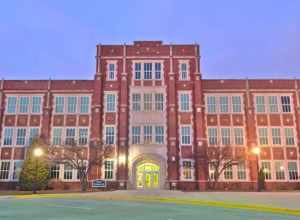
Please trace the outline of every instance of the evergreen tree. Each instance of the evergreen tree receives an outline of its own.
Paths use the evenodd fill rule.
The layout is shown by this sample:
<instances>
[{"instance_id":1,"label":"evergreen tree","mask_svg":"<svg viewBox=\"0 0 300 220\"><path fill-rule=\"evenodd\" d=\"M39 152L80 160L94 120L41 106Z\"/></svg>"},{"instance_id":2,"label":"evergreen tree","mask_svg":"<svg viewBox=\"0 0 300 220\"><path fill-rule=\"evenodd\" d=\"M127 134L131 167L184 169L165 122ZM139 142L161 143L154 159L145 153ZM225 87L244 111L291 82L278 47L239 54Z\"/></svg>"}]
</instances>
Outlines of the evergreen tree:
<instances>
[{"instance_id":1,"label":"evergreen tree","mask_svg":"<svg viewBox=\"0 0 300 220\"><path fill-rule=\"evenodd\" d=\"M263 169L260 169L258 175L258 191L263 191L265 188L265 175Z\"/></svg>"}]
</instances>

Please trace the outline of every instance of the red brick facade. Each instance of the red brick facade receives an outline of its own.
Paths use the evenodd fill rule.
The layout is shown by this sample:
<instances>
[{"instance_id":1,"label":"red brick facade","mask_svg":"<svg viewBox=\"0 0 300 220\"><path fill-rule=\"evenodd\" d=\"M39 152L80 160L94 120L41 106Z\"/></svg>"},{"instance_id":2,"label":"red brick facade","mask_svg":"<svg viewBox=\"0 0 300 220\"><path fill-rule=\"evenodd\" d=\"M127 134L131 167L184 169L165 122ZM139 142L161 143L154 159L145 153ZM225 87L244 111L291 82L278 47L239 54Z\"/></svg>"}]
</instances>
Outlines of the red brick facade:
<instances>
[{"instance_id":1,"label":"red brick facade","mask_svg":"<svg viewBox=\"0 0 300 220\"><path fill-rule=\"evenodd\" d=\"M139 179L137 169L141 164L152 163L159 166L158 177L152 176L147 180L147 175L140 178L144 186L190 190L208 190L209 169L207 157L212 143L208 129L215 129L217 142L231 147L231 157L242 155L246 156L245 169L234 167L218 181L217 188L223 190L256 190L257 175L257 164L268 166L263 168L270 172L271 178L265 182L268 190L285 189L300 189L300 183L298 178L299 168L300 112L300 80L205 80L201 75L199 45L166 45L159 41L137 41L130 45L97 45L95 78L91 80L1 80L0 97L1 109L0 114L1 132L0 161L10 161L10 168L7 175L4 165L0 171L0 188L14 187L17 183L13 176L14 162L24 159L26 146L21 144L18 128L26 128L25 140L29 139L31 128L39 128L39 134L51 144L55 135L54 128L61 129L61 139L67 138L67 128L74 128L77 139L81 129L88 128L88 142L86 146L89 157L93 154L92 142L102 140L106 141L109 131L113 131L113 139L111 144L115 149L111 171L113 176L107 180L109 188L137 188ZM50 181L53 187L66 189L79 186L74 177L64 182L65 168L57 180ZM89 180L105 178L105 164L101 167L93 167L90 172ZM41 111L33 112L33 96L41 96ZM8 111L8 97L16 98L15 110ZM251 149L257 146L261 148L259 160L251 153ZM12 143L4 143L5 135L9 136L9 128L13 128ZM83 97L89 97L88 111L82 111ZM63 111L56 110L59 101L56 97L63 97ZM71 97L76 97L75 105L76 110L72 111ZM25 99L21 101L22 97L29 97L28 106ZM14 102L13 98L10 101L13 110ZM225 144L228 135L229 144ZM237 129L242 132L238 136ZM132 97L137 94L136 100Z\"/></svg>"}]
</instances>

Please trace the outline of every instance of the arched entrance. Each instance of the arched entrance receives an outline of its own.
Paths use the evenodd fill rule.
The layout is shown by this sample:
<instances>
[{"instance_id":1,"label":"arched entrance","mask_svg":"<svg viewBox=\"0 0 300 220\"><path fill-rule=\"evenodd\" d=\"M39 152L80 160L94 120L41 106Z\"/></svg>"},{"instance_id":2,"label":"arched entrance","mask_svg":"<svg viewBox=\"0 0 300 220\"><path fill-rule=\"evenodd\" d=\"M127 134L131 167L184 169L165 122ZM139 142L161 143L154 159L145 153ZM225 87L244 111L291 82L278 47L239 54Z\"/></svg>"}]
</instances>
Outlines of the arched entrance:
<instances>
[{"instance_id":1,"label":"arched entrance","mask_svg":"<svg viewBox=\"0 0 300 220\"><path fill-rule=\"evenodd\" d=\"M136 168L136 188L141 189L154 189L159 188L160 184L160 169L159 165L156 164L151 162L141 162Z\"/></svg>"}]
</instances>

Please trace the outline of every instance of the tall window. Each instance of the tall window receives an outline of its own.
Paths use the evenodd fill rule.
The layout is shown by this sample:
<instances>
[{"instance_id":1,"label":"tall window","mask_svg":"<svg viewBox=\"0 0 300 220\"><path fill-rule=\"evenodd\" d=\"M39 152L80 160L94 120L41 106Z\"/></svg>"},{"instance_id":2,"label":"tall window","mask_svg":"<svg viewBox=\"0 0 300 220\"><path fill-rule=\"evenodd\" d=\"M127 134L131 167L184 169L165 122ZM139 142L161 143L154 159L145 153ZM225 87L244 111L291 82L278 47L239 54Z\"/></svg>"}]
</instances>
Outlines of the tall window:
<instances>
[{"instance_id":1,"label":"tall window","mask_svg":"<svg viewBox=\"0 0 300 220\"><path fill-rule=\"evenodd\" d=\"M144 143L147 144L152 143L152 126L144 126Z\"/></svg>"},{"instance_id":2,"label":"tall window","mask_svg":"<svg viewBox=\"0 0 300 220\"><path fill-rule=\"evenodd\" d=\"M269 96L269 110L271 113L275 113L278 112L278 107L277 96Z\"/></svg>"},{"instance_id":3,"label":"tall window","mask_svg":"<svg viewBox=\"0 0 300 220\"><path fill-rule=\"evenodd\" d=\"M290 96L281 96L282 111L285 112L291 112L291 105Z\"/></svg>"},{"instance_id":4,"label":"tall window","mask_svg":"<svg viewBox=\"0 0 300 220\"><path fill-rule=\"evenodd\" d=\"M116 67L114 63L110 63L109 65L108 63L108 80L115 80L116 78Z\"/></svg>"},{"instance_id":5,"label":"tall window","mask_svg":"<svg viewBox=\"0 0 300 220\"><path fill-rule=\"evenodd\" d=\"M81 98L80 96L80 113L88 113L89 111L89 107L90 103L89 105L90 101L90 97L86 96L82 96Z\"/></svg>"},{"instance_id":6,"label":"tall window","mask_svg":"<svg viewBox=\"0 0 300 220\"><path fill-rule=\"evenodd\" d=\"M5 128L4 131L3 145L12 145L13 143L12 144L13 136L13 128Z\"/></svg>"},{"instance_id":7,"label":"tall window","mask_svg":"<svg viewBox=\"0 0 300 220\"><path fill-rule=\"evenodd\" d=\"M68 99L68 104L67 109L68 113L74 113L76 112L77 100L75 96L70 96L66 99Z\"/></svg>"},{"instance_id":8,"label":"tall window","mask_svg":"<svg viewBox=\"0 0 300 220\"><path fill-rule=\"evenodd\" d=\"M156 80L160 80L161 78L161 63L155 63L155 78Z\"/></svg>"},{"instance_id":9,"label":"tall window","mask_svg":"<svg viewBox=\"0 0 300 220\"><path fill-rule=\"evenodd\" d=\"M181 63L180 66L180 80L188 80L189 78L188 76L187 63Z\"/></svg>"},{"instance_id":10,"label":"tall window","mask_svg":"<svg viewBox=\"0 0 300 220\"><path fill-rule=\"evenodd\" d=\"M57 96L55 100L55 112L58 113L63 113L64 111L64 97L60 96Z\"/></svg>"},{"instance_id":11,"label":"tall window","mask_svg":"<svg viewBox=\"0 0 300 220\"><path fill-rule=\"evenodd\" d=\"M53 179L59 179L60 169L60 164L53 164L52 166L51 164L50 173L50 178Z\"/></svg>"},{"instance_id":12,"label":"tall window","mask_svg":"<svg viewBox=\"0 0 300 220\"><path fill-rule=\"evenodd\" d=\"M14 96L10 96L8 97L7 106L7 113L14 113L16 112L16 108L17 98Z\"/></svg>"},{"instance_id":13,"label":"tall window","mask_svg":"<svg viewBox=\"0 0 300 220\"><path fill-rule=\"evenodd\" d=\"M24 128L18 128L17 131L16 145L25 145L26 129Z\"/></svg>"},{"instance_id":14,"label":"tall window","mask_svg":"<svg viewBox=\"0 0 300 220\"><path fill-rule=\"evenodd\" d=\"M232 165L227 166L224 170L224 179L227 180L232 180L233 178L233 169Z\"/></svg>"},{"instance_id":15,"label":"tall window","mask_svg":"<svg viewBox=\"0 0 300 220\"><path fill-rule=\"evenodd\" d=\"M218 141L217 132L217 128L208 128L208 135L209 145L216 145Z\"/></svg>"},{"instance_id":16,"label":"tall window","mask_svg":"<svg viewBox=\"0 0 300 220\"><path fill-rule=\"evenodd\" d=\"M75 128L67 128L66 131L65 144L68 145L74 145L75 143Z\"/></svg>"},{"instance_id":17,"label":"tall window","mask_svg":"<svg viewBox=\"0 0 300 220\"><path fill-rule=\"evenodd\" d=\"M88 129L86 128L80 128L79 131L79 137L78 141L79 145L84 145L88 144Z\"/></svg>"},{"instance_id":18,"label":"tall window","mask_svg":"<svg viewBox=\"0 0 300 220\"><path fill-rule=\"evenodd\" d=\"M40 113L41 111L41 97L37 96L33 96L32 99L32 113Z\"/></svg>"},{"instance_id":19,"label":"tall window","mask_svg":"<svg viewBox=\"0 0 300 220\"><path fill-rule=\"evenodd\" d=\"M107 126L105 129L106 133L105 135L106 139L105 140L106 144L110 145L115 144L115 128L112 126Z\"/></svg>"},{"instance_id":20,"label":"tall window","mask_svg":"<svg viewBox=\"0 0 300 220\"><path fill-rule=\"evenodd\" d=\"M182 126L181 129L181 144L186 145L192 144L191 143L191 130L190 126Z\"/></svg>"},{"instance_id":21,"label":"tall window","mask_svg":"<svg viewBox=\"0 0 300 220\"><path fill-rule=\"evenodd\" d=\"M5 180L9 179L10 162L11 161L0 161L0 180Z\"/></svg>"},{"instance_id":22,"label":"tall window","mask_svg":"<svg viewBox=\"0 0 300 220\"><path fill-rule=\"evenodd\" d=\"M227 113L229 111L228 108L228 97L226 96L221 96L220 99L220 112L225 113Z\"/></svg>"},{"instance_id":23,"label":"tall window","mask_svg":"<svg viewBox=\"0 0 300 220\"><path fill-rule=\"evenodd\" d=\"M109 180L114 179L114 161L112 160L105 160L104 163L104 179L108 179Z\"/></svg>"},{"instance_id":24,"label":"tall window","mask_svg":"<svg viewBox=\"0 0 300 220\"><path fill-rule=\"evenodd\" d=\"M144 111L151 111L152 109L152 94L150 93L145 93L144 96Z\"/></svg>"},{"instance_id":25,"label":"tall window","mask_svg":"<svg viewBox=\"0 0 300 220\"><path fill-rule=\"evenodd\" d=\"M158 111L163 111L164 98L162 93L157 93L159 94L155 94L155 110Z\"/></svg>"},{"instance_id":26,"label":"tall window","mask_svg":"<svg viewBox=\"0 0 300 220\"><path fill-rule=\"evenodd\" d=\"M258 128L259 141L260 145L268 145L268 129L266 128Z\"/></svg>"},{"instance_id":27,"label":"tall window","mask_svg":"<svg viewBox=\"0 0 300 220\"><path fill-rule=\"evenodd\" d=\"M29 137L29 145L31 145L32 144L34 139L38 138L39 134L39 128L30 128Z\"/></svg>"},{"instance_id":28,"label":"tall window","mask_svg":"<svg viewBox=\"0 0 300 220\"><path fill-rule=\"evenodd\" d=\"M106 112L115 112L116 110L116 95L114 94L106 94Z\"/></svg>"},{"instance_id":29,"label":"tall window","mask_svg":"<svg viewBox=\"0 0 300 220\"><path fill-rule=\"evenodd\" d=\"M73 178L73 169L72 165L68 164L70 163L65 163L64 166L64 180L72 180Z\"/></svg>"},{"instance_id":30,"label":"tall window","mask_svg":"<svg viewBox=\"0 0 300 220\"><path fill-rule=\"evenodd\" d=\"M141 94L134 93L133 95L132 93L132 105L133 111L137 112L141 110Z\"/></svg>"},{"instance_id":31,"label":"tall window","mask_svg":"<svg viewBox=\"0 0 300 220\"><path fill-rule=\"evenodd\" d=\"M211 113L215 113L216 111L216 97L214 96L208 96L207 99L207 112Z\"/></svg>"},{"instance_id":32,"label":"tall window","mask_svg":"<svg viewBox=\"0 0 300 220\"><path fill-rule=\"evenodd\" d=\"M285 171L284 173L285 169L283 163L283 161L275 161L275 172L276 180L284 180L285 178Z\"/></svg>"},{"instance_id":33,"label":"tall window","mask_svg":"<svg viewBox=\"0 0 300 220\"><path fill-rule=\"evenodd\" d=\"M163 144L164 142L164 127L162 126L155 126L155 140L156 144Z\"/></svg>"},{"instance_id":34,"label":"tall window","mask_svg":"<svg viewBox=\"0 0 300 220\"><path fill-rule=\"evenodd\" d=\"M27 113L28 111L29 101L29 97L20 97L19 110L20 113Z\"/></svg>"},{"instance_id":35,"label":"tall window","mask_svg":"<svg viewBox=\"0 0 300 220\"><path fill-rule=\"evenodd\" d=\"M144 79L147 80L151 80L152 78L152 63L144 63Z\"/></svg>"},{"instance_id":36,"label":"tall window","mask_svg":"<svg viewBox=\"0 0 300 220\"><path fill-rule=\"evenodd\" d=\"M271 163L268 161L264 161L262 162L261 163L261 167L265 176L266 181L267 180L271 180L272 179L271 170Z\"/></svg>"},{"instance_id":37,"label":"tall window","mask_svg":"<svg viewBox=\"0 0 300 220\"><path fill-rule=\"evenodd\" d=\"M140 80L141 78L141 63L135 63L135 78L136 80Z\"/></svg>"},{"instance_id":38,"label":"tall window","mask_svg":"<svg viewBox=\"0 0 300 220\"><path fill-rule=\"evenodd\" d=\"M288 168L289 180L298 180L299 178L298 173L298 169L297 162L293 162L295 161L291 162L288 162Z\"/></svg>"},{"instance_id":39,"label":"tall window","mask_svg":"<svg viewBox=\"0 0 300 220\"><path fill-rule=\"evenodd\" d=\"M140 140L141 130L140 126L135 126L133 127L132 128L132 144L140 144Z\"/></svg>"},{"instance_id":40,"label":"tall window","mask_svg":"<svg viewBox=\"0 0 300 220\"><path fill-rule=\"evenodd\" d=\"M241 111L241 97L239 96L232 96L232 111L235 113L240 113Z\"/></svg>"},{"instance_id":41,"label":"tall window","mask_svg":"<svg viewBox=\"0 0 300 220\"><path fill-rule=\"evenodd\" d=\"M180 94L180 111L190 111L190 105L189 94Z\"/></svg>"},{"instance_id":42,"label":"tall window","mask_svg":"<svg viewBox=\"0 0 300 220\"><path fill-rule=\"evenodd\" d=\"M53 128L53 132L52 143L54 145L61 145L61 144L62 140L61 142L62 132L62 128Z\"/></svg>"},{"instance_id":43,"label":"tall window","mask_svg":"<svg viewBox=\"0 0 300 220\"><path fill-rule=\"evenodd\" d=\"M182 161L182 175L184 180L191 180L193 177L193 166L192 161L187 160L183 160L185 161Z\"/></svg>"},{"instance_id":44,"label":"tall window","mask_svg":"<svg viewBox=\"0 0 300 220\"><path fill-rule=\"evenodd\" d=\"M244 135L243 128L234 128L233 131L234 129L234 134L235 144L238 145L243 145L244 143Z\"/></svg>"},{"instance_id":45,"label":"tall window","mask_svg":"<svg viewBox=\"0 0 300 220\"><path fill-rule=\"evenodd\" d=\"M13 163L13 177L12 175L13 180L18 180L21 172L22 168L23 161L17 160L16 159Z\"/></svg>"},{"instance_id":46,"label":"tall window","mask_svg":"<svg viewBox=\"0 0 300 220\"><path fill-rule=\"evenodd\" d=\"M245 180L246 178L246 166L244 161L240 161L237 166L237 176L238 180Z\"/></svg>"},{"instance_id":47,"label":"tall window","mask_svg":"<svg viewBox=\"0 0 300 220\"><path fill-rule=\"evenodd\" d=\"M286 128L284 129L285 133L285 139L286 145L293 145L295 144L294 135L294 129L292 128Z\"/></svg>"},{"instance_id":48,"label":"tall window","mask_svg":"<svg viewBox=\"0 0 300 220\"><path fill-rule=\"evenodd\" d=\"M264 96L256 96L256 112L260 113L265 112L265 100Z\"/></svg>"},{"instance_id":49,"label":"tall window","mask_svg":"<svg viewBox=\"0 0 300 220\"><path fill-rule=\"evenodd\" d=\"M222 145L229 145L230 143L230 128L221 128L221 137Z\"/></svg>"},{"instance_id":50,"label":"tall window","mask_svg":"<svg viewBox=\"0 0 300 220\"><path fill-rule=\"evenodd\" d=\"M280 128L273 128L271 129L272 135L272 144L275 145L281 145L281 135Z\"/></svg>"}]
</instances>

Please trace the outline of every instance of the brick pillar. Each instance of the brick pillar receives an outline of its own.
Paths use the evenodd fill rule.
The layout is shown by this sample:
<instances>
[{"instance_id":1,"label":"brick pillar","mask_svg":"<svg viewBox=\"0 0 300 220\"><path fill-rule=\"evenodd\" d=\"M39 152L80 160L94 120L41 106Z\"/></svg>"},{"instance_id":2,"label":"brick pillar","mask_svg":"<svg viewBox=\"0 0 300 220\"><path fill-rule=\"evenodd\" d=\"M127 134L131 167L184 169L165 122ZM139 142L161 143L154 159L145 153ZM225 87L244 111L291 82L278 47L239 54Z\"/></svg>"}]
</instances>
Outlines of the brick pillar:
<instances>
[{"instance_id":1,"label":"brick pillar","mask_svg":"<svg viewBox=\"0 0 300 220\"><path fill-rule=\"evenodd\" d=\"M50 136L51 125L50 121L51 121L52 108L52 104L51 85L51 81L49 78L48 84L47 93L44 94L43 110L42 115L41 124L42 122L41 129L41 138L49 144L51 143Z\"/></svg>"},{"instance_id":2,"label":"brick pillar","mask_svg":"<svg viewBox=\"0 0 300 220\"><path fill-rule=\"evenodd\" d=\"M2 79L0 83L0 126L1 124L0 129L0 138L1 140L2 133L3 121L3 117L5 109L5 95L3 91L4 87L4 80Z\"/></svg>"},{"instance_id":3,"label":"brick pillar","mask_svg":"<svg viewBox=\"0 0 300 220\"><path fill-rule=\"evenodd\" d=\"M300 100L299 84L299 80L295 80L295 93L293 97L295 109L295 114L296 128L296 132L298 143L296 143L298 148L298 152L300 152L300 102L299 104Z\"/></svg>"}]
</instances>

